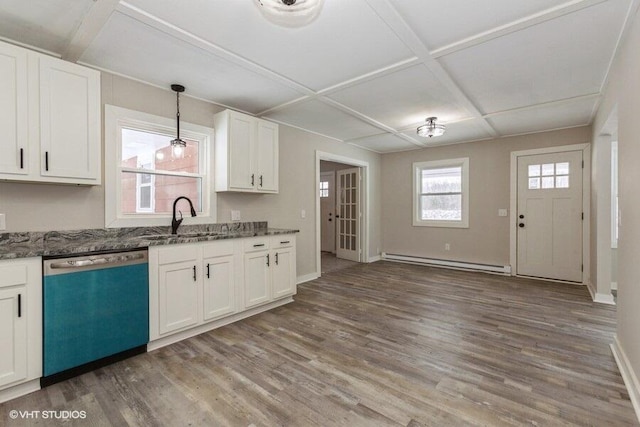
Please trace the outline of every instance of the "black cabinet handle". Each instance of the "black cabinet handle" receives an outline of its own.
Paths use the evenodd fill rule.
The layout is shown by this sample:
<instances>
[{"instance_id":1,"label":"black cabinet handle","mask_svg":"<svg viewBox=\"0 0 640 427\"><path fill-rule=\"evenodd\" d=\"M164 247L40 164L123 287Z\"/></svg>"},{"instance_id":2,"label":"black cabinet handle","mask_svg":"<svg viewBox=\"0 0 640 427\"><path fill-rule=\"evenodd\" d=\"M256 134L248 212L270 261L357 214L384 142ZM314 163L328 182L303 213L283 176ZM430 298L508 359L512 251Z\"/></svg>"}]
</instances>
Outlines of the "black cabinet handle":
<instances>
[{"instance_id":1,"label":"black cabinet handle","mask_svg":"<svg viewBox=\"0 0 640 427\"><path fill-rule=\"evenodd\" d=\"M268 253L266 256L266 264L269 268L270 264L270 258Z\"/></svg>"},{"instance_id":2,"label":"black cabinet handle","mask_svg":"<svg viewBox=\"0 0 640 427\"><path fill-rule=\"evenodd\" d=\"M21 302L21 294L18 294L18 317L21 317L22 313Z\"/></svg>"},{"instance_id":3,"label":"black cabinet handle","mask_svg":"<svg viewBox=\"0 0 640 427\"><path fill-rule=\"evenodd\" d=\"M47 150L45 153L45 170L48 171L49 169L49 154Z\"/></svg>"},{"instance_id":4,"label":"black cabinet handle","mask_svg":"<svg viewBox=\"0 0 640 427\"><path fill-rule=\"evenodd\" d=\"M210 278L210 265L208 262L207 267L207 278Z\"/></svg>"},{"instance_id":5,"label":"black cabinet handle","mask_svg":"<svg viewBox=\"0 0 640 427\"><path fill-rule=\"evenodd\" d=\"M275 256L275 264L278 265L278 254L276 251Z\"/></svg>"},{"instance_id":6,"label":"black cabinet handle","mask_svg":"<svg viewBox=\"0 0 640 427\"><path fill-rule=\"evenodd\" d=\"M193 280L196 281L197 279L196 271L196 267L194 264L193 269Z\"/></svg>"},{"instance_id":7,"label":"black cabinet handle","mask_svg":"<svg viewBox=\"0 0 640 427\"><path fill-rule=\"evenodd\" d=\"M280 244L286 244L290 243L290 241L281 241Z\"/></svg>"},{"instance_id":8,"label":"black cabinet handle","mask_svg":"<svg viewBox=\"0 0 640 427\"><path fill-rule=\"evenodd\" d=\"M22 148L20 148L20 169L24 169L24 149Z\"/></svg>"},{"instance_id":9,"label":"black cabinet handle","mask_svg":"<svg viewBox=\"0 0 640 427\"><path fill-rule=\"evenodd\" d=\"M262 187L263 185L263 177L261 174L259 178L260 180L259 186Z\"/></svg>"},{"instance_id":10,"label":"black cabinet handle","mask_svg":"<svg viewBox=\"0 0 640 427\"><path fill-rule=\"evenodd\" d=\"M255 176L253 173L251 176L251 185L253 186L255 183Z\"/></svg>"},{"instance_id":11,"label":"black cabinet handle","mask_svg":"<svg viewBox=\"0 0 640 427\"><path fill-rule=\"evenodd\" d=\"M265 246L265 244L254 244L253 247L261 247Z\"/></svg>"}]
</instances>

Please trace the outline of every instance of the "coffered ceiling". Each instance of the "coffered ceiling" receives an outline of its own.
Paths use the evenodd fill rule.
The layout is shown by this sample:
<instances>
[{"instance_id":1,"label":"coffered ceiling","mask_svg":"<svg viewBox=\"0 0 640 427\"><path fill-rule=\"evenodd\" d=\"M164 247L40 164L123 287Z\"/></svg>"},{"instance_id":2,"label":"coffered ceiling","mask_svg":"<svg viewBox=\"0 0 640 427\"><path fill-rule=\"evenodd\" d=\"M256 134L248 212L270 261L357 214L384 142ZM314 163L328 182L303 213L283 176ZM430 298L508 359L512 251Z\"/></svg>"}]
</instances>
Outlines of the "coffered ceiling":
<instances>
[{"instance_id":1,"label":"coffered ceiling","mask_svg":"<svg viewBox=\"0 0 640 427\"><path fill-rule=\"evenodd\" d=\"M266 20L252 0L28 0L0 0L0 37L48 51L63 58L169 89L171 82L185 85L186 94L382 153L586 125L592 121L613 58L625 28L637 9L639 0L326 0L319 18L304 28L283 28ZM420 139L414 130L432 115L448 127L444 137Z\"/></svg>"}]
</instances>

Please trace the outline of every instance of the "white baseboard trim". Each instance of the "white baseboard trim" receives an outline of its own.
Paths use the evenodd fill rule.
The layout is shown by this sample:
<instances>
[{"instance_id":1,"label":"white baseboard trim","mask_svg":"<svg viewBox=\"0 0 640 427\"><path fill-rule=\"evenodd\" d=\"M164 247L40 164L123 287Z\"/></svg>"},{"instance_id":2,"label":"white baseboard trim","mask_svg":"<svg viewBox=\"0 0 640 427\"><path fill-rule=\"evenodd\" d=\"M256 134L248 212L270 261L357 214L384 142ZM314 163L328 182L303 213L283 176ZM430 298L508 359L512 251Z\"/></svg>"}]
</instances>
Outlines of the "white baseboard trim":
<instances>
[{"instance_id":1,"label":"white baseboard trim","mask_svg":"<svg viewBox=\"0 0 640 427\"><path fill-rule=\"evenodd\" d=\"M300 276L297 277L297 283L298 285L306 282L314 280L320 277L320 275L319 274L314 272L306 275Z\"/></svg>"},{"instance_id":2,"label":"white baseboard trim","mask_svg":"<svg viewBox=\"0 0 640 427\"><path fill-rule=\"evenodd\" d=\"M251 316L258 314L294 301L292 297L287 297L267 304L252 308L242 312L189 329L164 337L159 338L147 344L147 351L149 352L183 340L212 330Z\"/></svg>"},{"instance_id":3,"label":"white baseboard trim","mask_svg":"<svg viewBox=\"0 0 640 427\"><path fill-rule=\"evenodd\" d=\"M618 283L616 282L611 282L611 290L617 290L618 288Z\"/></svg>"},{"instance_id":4,"label":"white baseboard trim","mask_svg":"<svg viewBox=\"0 0 640 427\"><path fill-rule=\"evenodd\" d=\"M611 294L596 293L595 298L593 298L593 302L611 305L616 305L613 295Z\"/></svg>"},{"instance_id":5,"label":"white baseboard trim","mask_svg":"<svg viewBox=\"0 0 640 427\"><path fill-rule=\"evenodd\" d=\"M0 404L8 401L25 395L39 390L41 389L40 384L40 378L32 380L0 391Z\"/></svg>"},{"instance_id":6,"label":"white baseboard trim","mask_svg":"<svg viewBox=\"0 0 640 427\"><path fill-rule=\"evenodd\" d=\"M455 269L487 272L501 274L510 275L511 271L511 266L506 266L492 265L445 260L403 255L383 253L382 256L382 260L397 262L421 265L435 266L439 267Z\"/></svg>"},{"instance_id":7,"label":"white baseboard trim","mask_svg":"<svg viewBox=\"0 0 640 427\"><path fill-rule=\"evenodd\" d=\"M611 344L611 349L625 384L638 420L640 421L640 383L637 376L634 371L616 335L614 338L614 343Z\"/></svg>"},{"instance_id":8,"label":"white baseboard trim","mask_svg":"<svg viewBox=\"0 0 640 427\"><path fill-rule=\"evenodd\" d=\"M373 257L369 257L368 261L366 262L371 263L383 260L382 259L382 254L374 256Z\"/></svg>"},{"instance_id":9,"label":"white baseboard trim","mask_svg":"<svg viewBox=\"0 0 640 427\"><path fill-rule=\"evenodd\" d=\"M594 302L599 303L611 305L616 305L615 299L611 293L607 294L603 293L598 293L594 288L592 281L588 281L585 283L592 299Z\"/></svg>"}]
</instances>

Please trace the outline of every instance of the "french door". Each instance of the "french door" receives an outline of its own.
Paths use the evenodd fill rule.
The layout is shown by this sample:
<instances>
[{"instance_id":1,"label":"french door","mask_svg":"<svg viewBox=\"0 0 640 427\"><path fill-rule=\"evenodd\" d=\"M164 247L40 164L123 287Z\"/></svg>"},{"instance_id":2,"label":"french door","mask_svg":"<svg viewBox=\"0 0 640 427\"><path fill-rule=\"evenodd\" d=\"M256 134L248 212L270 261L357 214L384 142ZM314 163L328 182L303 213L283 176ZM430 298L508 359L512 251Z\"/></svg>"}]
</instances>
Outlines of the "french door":
<instances>
[{"instance_id":1,"label":"french door","mask_svg":"<svg viewBox=\"0 0 640 427\"><path fill-rule=\"evenodd\" d=\"M360 220L361 216L359 198L360 200L360 191L361 173L360 168L343 169L336 172L337 203L336 224L336 257L360 262Z\"/></svg>"}]
</instances>

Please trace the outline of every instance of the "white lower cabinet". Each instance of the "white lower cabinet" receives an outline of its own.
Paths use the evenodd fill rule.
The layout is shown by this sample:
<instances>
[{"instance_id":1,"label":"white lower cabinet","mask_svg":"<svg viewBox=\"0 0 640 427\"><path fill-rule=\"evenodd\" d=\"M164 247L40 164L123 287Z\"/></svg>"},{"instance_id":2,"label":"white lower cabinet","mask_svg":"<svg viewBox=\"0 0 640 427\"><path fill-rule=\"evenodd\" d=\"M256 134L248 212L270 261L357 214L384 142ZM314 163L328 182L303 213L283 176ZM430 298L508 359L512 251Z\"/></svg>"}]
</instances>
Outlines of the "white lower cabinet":
<instances>
[{"instance_id":1,"label":"white lower cabinet","mask_svg":"<svg viewBox=\"0 0 640 427\"><path fill-rule=\"evenodd\" d=\"M243 317L243 313L261 306L295 295L295 235L285 235L285 239L278 236L236 239L153 247L149 248L150 308L150 338L151 342L180 334L186 334L226 320Z\"/></svg>"},{"instance_id":2,"label":"white lower cabinet","mask_svg":"<svg viewBox=\"0 0 640 427\"><path fill-rule=\"evenodd\" d=\"M244 291L246 309L277 299L296 294L295 271L295 235L278 235L269 237L259 237L247 239L244 244L244 260L245 280Z\"/></svg>"},{"instance_id":3,"label":"white lower cabinet","mask_svg":"<svg viewBox=\"0 0 640 427\"><path fill-rule=\"evenodd\" d=\"M6 260L0 261L0 349L0 403L14 397L10 392L10 388L40 378L42 373L42 263L40 258L27 258L15 260Z\"/></svg>"}]
</instances>

